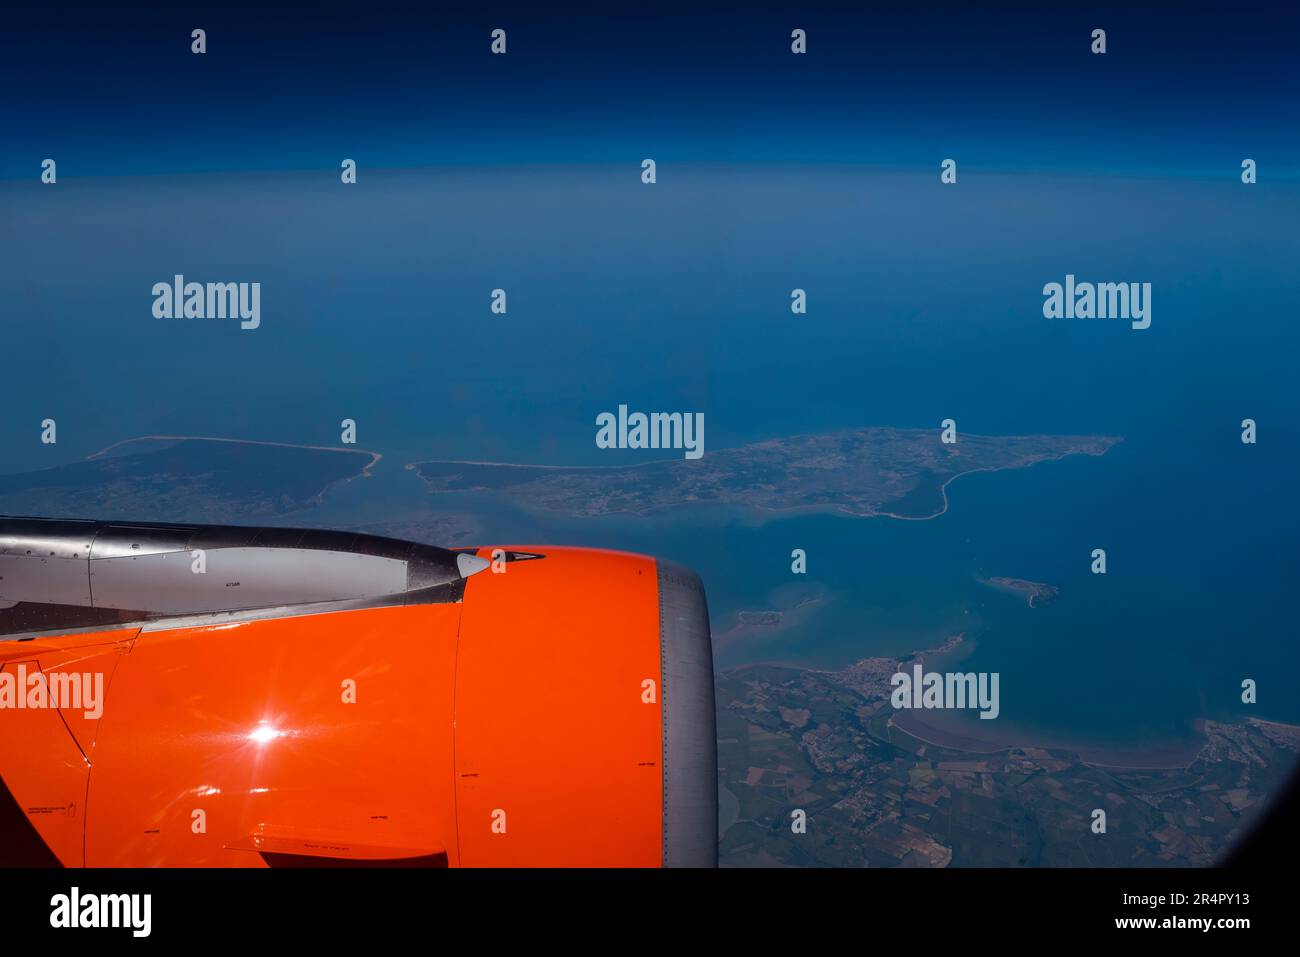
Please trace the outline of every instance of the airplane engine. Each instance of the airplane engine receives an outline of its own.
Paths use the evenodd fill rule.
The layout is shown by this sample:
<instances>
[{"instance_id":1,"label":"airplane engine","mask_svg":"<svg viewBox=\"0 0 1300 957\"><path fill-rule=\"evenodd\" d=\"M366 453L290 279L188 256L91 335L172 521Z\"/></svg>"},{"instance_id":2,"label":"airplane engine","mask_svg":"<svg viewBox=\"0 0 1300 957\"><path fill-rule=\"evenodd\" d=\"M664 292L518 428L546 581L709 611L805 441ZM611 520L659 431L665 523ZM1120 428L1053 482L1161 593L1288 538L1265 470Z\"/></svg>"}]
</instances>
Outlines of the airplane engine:
<instances>
[{"instance_id":1,"label":"airplane engine","mask_svg":"<svg viewBox=\"0 0 1300 957\"><path fill-rule=\"evenodd\" d=\"M163 866L713 866L717 856L717 776L711 645L705 594L698 576L681 566L633 554L565 547L503 546L456 551L371 535L319 530L0 518L0 865L120 867Z\"/></svg>"}]
</instances>

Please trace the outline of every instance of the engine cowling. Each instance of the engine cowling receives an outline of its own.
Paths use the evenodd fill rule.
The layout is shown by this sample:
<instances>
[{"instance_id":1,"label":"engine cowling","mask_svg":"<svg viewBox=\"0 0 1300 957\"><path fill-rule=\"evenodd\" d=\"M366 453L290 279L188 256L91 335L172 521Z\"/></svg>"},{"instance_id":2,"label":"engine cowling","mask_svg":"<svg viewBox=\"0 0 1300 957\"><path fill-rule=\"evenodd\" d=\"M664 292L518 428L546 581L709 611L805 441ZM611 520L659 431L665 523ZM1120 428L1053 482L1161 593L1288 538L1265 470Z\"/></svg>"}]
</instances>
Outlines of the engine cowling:
<instances>
[{"instance_id":1,"label":"engine cowling","mask_svg":"<svg viewBox=\"0 0 1300 957\"><path fill-rule=\"evenodd\" d=\"M698 576L680 566L629 553L526 546L451 551L371 536L304 530L117 525L0 519L0 689L46 687L46 707L0 707L0 828L14 839L0 843L0 862L106 866L239 866L397 863L466 866L708 866L716 863L717 791L711 648L705 595Z\"/></svg>"}]
</instances>

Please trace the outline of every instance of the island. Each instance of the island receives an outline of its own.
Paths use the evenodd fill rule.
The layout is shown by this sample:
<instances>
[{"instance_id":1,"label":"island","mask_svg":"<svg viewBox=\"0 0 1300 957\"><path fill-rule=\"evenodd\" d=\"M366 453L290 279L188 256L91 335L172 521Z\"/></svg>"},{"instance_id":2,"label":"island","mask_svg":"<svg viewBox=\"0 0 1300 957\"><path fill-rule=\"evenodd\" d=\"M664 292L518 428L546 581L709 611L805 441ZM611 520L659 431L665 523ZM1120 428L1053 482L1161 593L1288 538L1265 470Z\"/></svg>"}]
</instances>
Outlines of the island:
<instances>
[{"instance_id":1,"label":"island","mask_svg":"<svg viewBox=\"0 0 1300 957\"><path fill-rule=\"evenodd\" d=\"M81 461L28 472L0 475L0 514L61 518L110 518L183 522L226 523L277 518L317 506L331 487L369 475L380 454L361 450L216 438L177 436L146 436L117 443Z\"/></svg>"},{"instance_id":2,"label":"island","mask_svg":"<svg viewBox=\"0 0 1300 957\"><path fill-rule=\"evenodd\" d=\"M809 617L826 601L828 596L824 591L816 590L783 607L758 610L742 610L737 613L734 626L724 631L714 631L711 636L715 653L727 648L732 642L764 634L772 634L805 624Z\"/></svg>"},{"instance_id":3,"label":"island","mask_svg":"<svg viewBox=\"0 0 1300 957\"><path fill-rule=\"evenodd\" d=\"M979 579L980 583L1003 592L1024 597L1031 608L1053 601L1059 596L1060 590L1058 586L1016 578L996 576L985 579Z\"/></svg>"},{"instance_id":4,"label":"island","mask_svg":"<svg viewBox=\"0 0 1300 957\"><path fill-rule=\"evenodd\" d=\"M947 510L946 486L957 477L975 472L1017 469L1074 455L1100 456L1122 439L1114 436L1090 435L960 436L956 444L942 444L938 430L869 427L767 440L735 448L710 451L696 461L680 458L617 466L574 467L455 461L431 461L410 464L432 494L477 492L501 495L515 505L576 516L597 516L618 513L643 514L666 508L696 505L735 505L771 512L799 509L828 510L860 518L883 515L903 519L930 519Z\"/></svg>"}]
</instances>

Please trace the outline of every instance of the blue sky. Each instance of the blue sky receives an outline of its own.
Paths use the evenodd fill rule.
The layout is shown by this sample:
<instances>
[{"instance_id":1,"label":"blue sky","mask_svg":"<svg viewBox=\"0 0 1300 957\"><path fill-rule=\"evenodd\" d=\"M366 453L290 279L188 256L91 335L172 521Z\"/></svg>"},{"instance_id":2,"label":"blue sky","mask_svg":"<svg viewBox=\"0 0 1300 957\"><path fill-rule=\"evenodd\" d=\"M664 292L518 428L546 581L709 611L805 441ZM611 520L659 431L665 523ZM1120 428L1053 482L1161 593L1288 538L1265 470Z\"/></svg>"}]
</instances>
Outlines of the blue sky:
<instances>
[{"instance_id":1,"label":"blue sky","mask_svg":"<svg viewBox=\"0 0 1300 957\"><path fill-rule=\"evenodd\" d=\"M1202 176L1233 175L1243 157L1256 158L1264 176L1292 176L1300 166L1300 14L1294 4L1246 2L1139 6L1131 3L722 4L570 5L478 4L461 14L444 4L313 4L309 10L223 3L97 8L55 16L37 4L14 8L0 40L0 179L34 178L44 157L58 158L64 178L237 170L335 168L345 155L368 167L639 162L838 163L924 169L951 155L965 168ZM510 51L503 58L488 53L490 30L506 28ZM189 34L196 25L208 30L208 53L191 55ZM1096 57L1088 49L1093 27L1107 29L1108 53ZM789 53L792 28L808 30L809 54Z\"/></svg>"}]
</instances>

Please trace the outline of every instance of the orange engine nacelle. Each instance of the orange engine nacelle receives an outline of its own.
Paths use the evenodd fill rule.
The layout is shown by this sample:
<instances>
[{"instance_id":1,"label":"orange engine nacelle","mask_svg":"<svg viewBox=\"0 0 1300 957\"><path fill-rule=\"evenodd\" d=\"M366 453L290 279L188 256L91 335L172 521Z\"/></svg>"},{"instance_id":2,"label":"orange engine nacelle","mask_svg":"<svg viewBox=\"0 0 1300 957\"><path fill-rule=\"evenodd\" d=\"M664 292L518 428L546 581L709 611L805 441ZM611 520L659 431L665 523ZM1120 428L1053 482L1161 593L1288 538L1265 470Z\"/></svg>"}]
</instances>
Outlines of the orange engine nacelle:
<instances>
[{"instance_id":1,"label":"orange engine nacelle","mask_svg":"<svg viewBox=\"0 0 1300 957\"><path fill-rule=\"evenodd\" d=\"M711 649L705 598L698 576L679 566L632 554L568 548L505 548L455 552L380 537L323 531L0 519L0 865L217 866L416 864L463 866L702 866L716 864L717 784Z\"/></svg>"}]
</instances>

